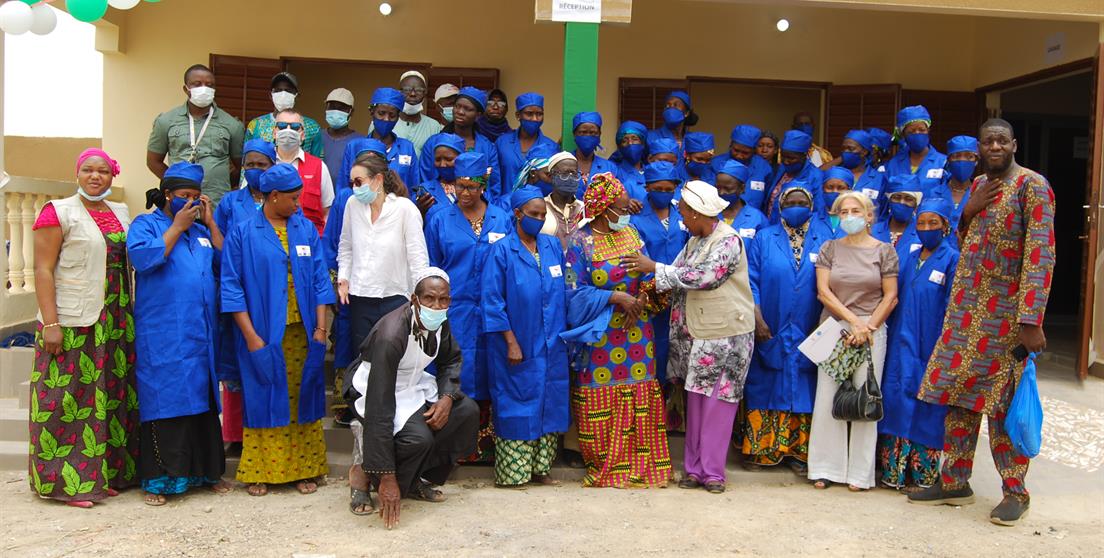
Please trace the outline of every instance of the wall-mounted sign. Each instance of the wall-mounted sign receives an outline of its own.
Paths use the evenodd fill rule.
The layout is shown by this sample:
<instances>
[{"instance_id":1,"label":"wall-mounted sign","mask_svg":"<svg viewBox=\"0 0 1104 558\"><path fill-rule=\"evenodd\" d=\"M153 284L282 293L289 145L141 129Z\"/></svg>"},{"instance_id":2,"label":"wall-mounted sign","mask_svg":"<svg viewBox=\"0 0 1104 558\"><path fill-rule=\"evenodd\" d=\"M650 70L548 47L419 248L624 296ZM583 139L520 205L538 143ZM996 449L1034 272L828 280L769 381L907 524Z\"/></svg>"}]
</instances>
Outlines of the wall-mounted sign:
<instances>
[{"instance_id":1,"label":"wall-mounted sign","mask_svg":"<svg viewBox=\"0 0 1104 558\"><path fill-rule=\"evenodd\" d=\"M568 22L601 23L601 0L552 0L552 20L559 22Z\"/></svg>"}]
</instances>

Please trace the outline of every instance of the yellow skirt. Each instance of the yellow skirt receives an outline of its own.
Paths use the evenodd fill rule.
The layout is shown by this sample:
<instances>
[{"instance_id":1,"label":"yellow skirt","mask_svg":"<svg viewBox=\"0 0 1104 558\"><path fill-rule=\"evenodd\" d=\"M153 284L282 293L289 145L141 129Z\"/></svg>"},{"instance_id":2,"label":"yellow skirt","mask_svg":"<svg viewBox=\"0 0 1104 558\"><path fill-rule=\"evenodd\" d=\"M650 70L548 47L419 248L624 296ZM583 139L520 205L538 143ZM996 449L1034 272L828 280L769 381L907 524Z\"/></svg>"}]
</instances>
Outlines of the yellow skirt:
<instances>
[{"instance_id":1,"label":"yellow skirt","mask_svg":"<svg viewBox=\"0 0 1104 558\"><path fill-rule=\"evenodd\" d=\"M298 424L297 417L302 368L307 354L307 335L301 323L287 325L282 345L283 352L286 361L290 423L286 426L274 428L243 428L243 450L236 476L238 482L280 484L319 477L328 474L325 442L321 420L306 424Z\"/></svg>"}]
</instances>

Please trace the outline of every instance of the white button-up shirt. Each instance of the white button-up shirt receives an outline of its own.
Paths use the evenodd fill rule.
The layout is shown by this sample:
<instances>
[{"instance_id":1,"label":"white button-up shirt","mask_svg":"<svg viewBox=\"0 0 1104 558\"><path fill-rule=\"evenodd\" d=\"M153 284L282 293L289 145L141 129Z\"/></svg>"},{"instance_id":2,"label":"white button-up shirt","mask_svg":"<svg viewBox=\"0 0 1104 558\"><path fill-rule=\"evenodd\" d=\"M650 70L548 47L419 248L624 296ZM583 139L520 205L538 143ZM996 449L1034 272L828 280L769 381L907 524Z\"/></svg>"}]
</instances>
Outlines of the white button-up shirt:
<instances>
[{"instance_id":1,"label":"white button-up shirt","mask_svg":"<svg viewBox=\"0 0 1104 558\"><path fill-rule=\"evenodd\" d=\"M410 297L414 287L412 278L428 265L428 255L423 230L422 216L416 206L408 198L387 194L379 216L373 224L371 217L371 207L351 197L346 204L338 251L338 279L349 281L349 295L368 298L382 298L397 295Z\"/></svg>"}]
</instances>

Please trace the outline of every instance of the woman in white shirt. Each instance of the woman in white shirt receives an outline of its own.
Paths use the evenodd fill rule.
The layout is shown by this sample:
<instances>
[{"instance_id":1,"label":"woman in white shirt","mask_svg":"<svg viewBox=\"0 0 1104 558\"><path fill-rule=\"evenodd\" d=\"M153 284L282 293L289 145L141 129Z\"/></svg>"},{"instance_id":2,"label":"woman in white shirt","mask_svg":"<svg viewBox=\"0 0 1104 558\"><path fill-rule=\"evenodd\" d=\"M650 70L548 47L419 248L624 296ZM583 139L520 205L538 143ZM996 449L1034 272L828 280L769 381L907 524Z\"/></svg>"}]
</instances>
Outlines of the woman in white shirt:
<instances>
[{"instance_id":1,"label":"woman in white shirt","mask_svg":"<svg viewBox=\"0 0 1104 558\"><path fill-rule=\"evenodd\" d=\"M342 303L349 305L352 342L357 351L379 319L396 308L408 303L413 289L412 278L429 264L423 232L422 215L408 196L406 187L396 173L389 168L386 161L371 153L366 153L357 159L350 172L354 198L346 205L338 250L338 293Z\"/></svg>"}]
</instances>

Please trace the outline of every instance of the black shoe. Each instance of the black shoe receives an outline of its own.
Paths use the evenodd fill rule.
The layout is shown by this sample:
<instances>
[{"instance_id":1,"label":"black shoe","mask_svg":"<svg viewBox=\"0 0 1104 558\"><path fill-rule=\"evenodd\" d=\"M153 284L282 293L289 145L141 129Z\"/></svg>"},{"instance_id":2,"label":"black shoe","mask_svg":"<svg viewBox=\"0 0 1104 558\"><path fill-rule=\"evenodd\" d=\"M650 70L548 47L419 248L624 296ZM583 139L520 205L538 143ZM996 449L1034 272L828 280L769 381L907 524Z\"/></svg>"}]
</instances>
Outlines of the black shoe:
<instances>
[{"instance_id":1,"label":"black shoe","mask_svg":"<svg viewBox=\"0 0 1104 558\"><path fill-rule=\"evenodd\" d=\"M1013 526L1028 515L1030 504L1030 499L1022 501L1014 496L1005 496L1001 503L993 509L990 515L990 521L995 524L1005 526Z\"/></svg>"},{"instance_id":2,"label":"black shoe","mask_svg":"<svg viewBox=\"0 0 1104 558\"><path fill-rule=\"evenodd\" d=\"M347 406L337 411L334 418L334 424L339 427L345 428L349 428L351 423L354 419L354 416L351 410Z\"/></svg>"},{"instance_id":3,"label":"black shoe","mask_svg":"<svg viewBox=\"0 0 1104 558\"><path fill-rule=\"evenodd\" d=\"M914 504L929 505L961 505L972 504L974 501L974 494L968 483L960 488L952 490L945 490L941 481L928 488L908 495L909 502Z\"/></svg>"}]
</instances>

